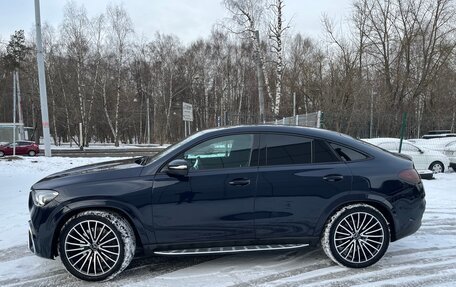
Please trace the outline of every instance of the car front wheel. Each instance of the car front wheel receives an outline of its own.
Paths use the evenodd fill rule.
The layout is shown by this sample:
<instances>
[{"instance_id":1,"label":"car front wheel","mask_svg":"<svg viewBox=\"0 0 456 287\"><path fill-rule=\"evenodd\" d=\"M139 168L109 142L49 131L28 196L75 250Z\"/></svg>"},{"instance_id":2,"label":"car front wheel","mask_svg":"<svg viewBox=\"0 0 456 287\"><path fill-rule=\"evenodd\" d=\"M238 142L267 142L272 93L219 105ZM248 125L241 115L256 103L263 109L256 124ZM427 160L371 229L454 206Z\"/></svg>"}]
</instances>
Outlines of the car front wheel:
<instances>
[{"instance_id":1,"label":"car front wheel","mask_svg":"<svg viewBox=\"0 0 456 287\"><path fill-rule=\"evenodd\" d=\"M36 155L36 152L32 150L28 152L28 155L32 157Z\"/></svg>"},{"instance_id":2,"label":"car front wheel","mask_svg":"<svg viewBox=\"0 0 456 287\"><path fill-rule=\"evenodd\" d=\"M5 155L3 151L0 151L0 157L3 157Z\"/></svg>"},{"instance_id":3,"label":"car front wheel","mask_svg":"<svg viewBox=\"0 0 456 287\"><path fill-rule=\"evenodd\" d=\"M61 259L68 272L80 279L90 281L108 280L113 278L127 267L133 258L135 253L136 244L134 232L127 220L115 213L106 211L85 211L69 219L62 229L59 239L59 251Z\"/></svg>"},{"instance_id":4,"label":"car front wheel","mask_svg":"<svg viewBox=\"0 0 456 287\"><path fill-rule=\"evenodd\" d=\"M388 223L380 211L370 205L364 204L354 204L345 207L340 210L330 218L324 230L321 241L323 249L327 256L339 265L352 268L363 268L374 264L383 257L388 247L390 240L390 233Z\"/></svg>"}]
</instances>

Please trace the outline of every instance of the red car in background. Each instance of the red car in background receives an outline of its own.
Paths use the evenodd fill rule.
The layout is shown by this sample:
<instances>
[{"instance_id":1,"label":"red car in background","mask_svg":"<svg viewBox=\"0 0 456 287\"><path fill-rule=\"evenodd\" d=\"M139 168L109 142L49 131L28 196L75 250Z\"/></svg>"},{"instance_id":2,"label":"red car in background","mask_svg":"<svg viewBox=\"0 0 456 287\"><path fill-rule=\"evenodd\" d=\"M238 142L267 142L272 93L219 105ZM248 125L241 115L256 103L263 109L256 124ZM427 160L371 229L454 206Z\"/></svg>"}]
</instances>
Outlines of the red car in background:
<instances>
[{"instance_id":1,"label":"red car in background","mask_svg":"<svg viewBox=\"0 0 456 287\"><path fill-rule=\"evenodd\" d=\"M17 141L16 144L16 155L25 155L34 156L38 154L39 152L39 147L36 143L29 141ZM4 145L0 145L0 157L2 157L6 155L13 155L13 143L9 143Z\"/></svg>"}]
</instances>

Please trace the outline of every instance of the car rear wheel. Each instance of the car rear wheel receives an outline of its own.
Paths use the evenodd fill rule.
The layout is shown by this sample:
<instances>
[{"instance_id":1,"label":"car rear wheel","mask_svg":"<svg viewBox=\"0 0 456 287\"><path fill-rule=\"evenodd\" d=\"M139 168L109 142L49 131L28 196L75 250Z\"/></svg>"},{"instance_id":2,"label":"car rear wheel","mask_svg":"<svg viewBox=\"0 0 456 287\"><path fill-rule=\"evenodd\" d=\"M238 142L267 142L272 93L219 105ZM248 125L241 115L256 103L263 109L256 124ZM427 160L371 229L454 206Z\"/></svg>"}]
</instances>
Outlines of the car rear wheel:
<instances>
[{"instance_id":1,"label":"car rear wheel","mask_svg":"<svg viewBox=\"0 0 456 287\"><path fill-rule=\"evenodd\" d=\"M0 157L3 157L5 155L3 151L0 151Z\"/></svg>"},{"instance_id":2,"label":"car rear wheel","mask_svg":"<svg viewBox=\"0 0 456 287\"><path fill-rule=\"evenodd\" d=\"M36 152L32 150L28 152L28 155L32 157L36 155Z\"/></svg>"},{"instance_id":3,"label":"car rear wheel","mask_svg":"<svg viewBox=\"0 0 456 287\"><path fill-rule=\"evenodd\" d=\"M365 204L355 204L344 207L332 216L326 225L321 241L323 249L327 256L339 265L352 268L363 268L374 264L383 257L388 247L390 240L390 233L388 223L380 211L369 205Z\"/></svg>"},{"instance_id":4,"label":"car rear wheel","mask_svg":"<svg viewBox=\"0 0 456 287\"><path fill-rule=\"evenodd\" d=\"M429 167L429 170L433 171L433 173L443 173L444 171L444 167L443 163L439 162L440 161L435 161L434 163L433 161Z\"/></svg>"},{"instance_id":5,"label":"car rear wheel","mask_svg":"<svg viewBox=\"0 0 456 287\"><path fill-rule=\"evenodd\" d=\"M134 232L127 220L115 213L104 211L85 211L69 219L62 229L59 239L59 251L61 259L64 265L69 272L76 277L83 280L92 281L108 280L113 278L127 267L133 258L135 252L136 244Z\"/></svg>"}]
</instances>

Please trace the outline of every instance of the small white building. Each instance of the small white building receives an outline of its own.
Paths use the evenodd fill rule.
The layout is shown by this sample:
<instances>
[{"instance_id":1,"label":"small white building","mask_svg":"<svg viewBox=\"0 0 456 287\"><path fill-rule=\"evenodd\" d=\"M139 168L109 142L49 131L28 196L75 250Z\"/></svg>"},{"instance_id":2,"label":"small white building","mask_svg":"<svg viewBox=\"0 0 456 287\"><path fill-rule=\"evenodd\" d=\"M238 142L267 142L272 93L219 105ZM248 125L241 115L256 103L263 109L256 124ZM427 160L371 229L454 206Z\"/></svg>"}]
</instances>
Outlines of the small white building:
<instances>
[{"instance_id":1,"label":"small white building","mask_svg":"<svg viewBox=\"0 0 456 287\"><path fill-rule=\"evenodd\" d=\"M16 141L23 140L30 140L31 137L33 132L33 128L26 127L21 123L0 123L0 143L5 143L12 142L13 140L14 126L17 126L15 127L16 135Z\"/></svg>"}]
</instances>

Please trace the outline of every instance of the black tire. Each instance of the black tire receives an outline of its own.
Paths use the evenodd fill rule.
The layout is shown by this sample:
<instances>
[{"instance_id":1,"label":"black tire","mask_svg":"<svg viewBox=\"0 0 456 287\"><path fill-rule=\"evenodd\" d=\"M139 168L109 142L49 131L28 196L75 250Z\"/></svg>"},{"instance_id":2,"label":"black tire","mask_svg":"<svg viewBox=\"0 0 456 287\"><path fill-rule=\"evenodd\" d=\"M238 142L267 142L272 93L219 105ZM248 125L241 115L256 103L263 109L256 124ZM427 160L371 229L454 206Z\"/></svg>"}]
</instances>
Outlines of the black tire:
<instances>
[{"instance_id":1,"label":"black tire","mask_svg":"<svg viewBox=\"0 0 456 287\"><path fill-rule=\"evenodd\" d=\"M69 273L80 279L88 281L94 281L109 280L113 278L125 269L130 263L134 256L135 252L136 244L134 232L127 220L115 213L111 212L93 210L95 211L85 211L69 219L63 227L59 237L59 251L60 257L65 267Z\"/></svg>"},{"instance_id":2,"label":"black tire","mask_svg":"<svg viewBox=\"0 0 456 287\"><path fill-rule=\"evenodd\" d=\"M429 170L433 171L433 173L443 173L445 170L443 163L439 161L435 161L431 163L429 167Z\"/></svg>"},{"instance_id":3,"label":"black tire","mask_svg":"<svg viewBox=\"0 0 456 287\"><path fill-rule=\"evenodd\" d=\"M354 204L345 207L338 211L330 218L325 227L321 240L322 247L327 256L339 265L351 268L362 268L370 266L374 264L383 257L389 245L390 239L390 231L387 221L380 211L370 205L364 204Z\"/></svg>"},{"instance_id":4,"label":"black tire","mask_svg":"<svg viewBox=\"0 0 456 287\"><path fill-rule=\"evenodd\" d=\"M32 150L31 149L28 153L28 155L32 157L36 156L36 152Z\"/></svg>"},{"instance_id":5,"label":"black tire","mask_svg":"<svg viewBox=\"0 0 456 287\"><path fill-rule=\"evenodd\" d=\"M3 157L5 155L3 151L0 151L0 157Z\"/></svg>"}]
</instances>

